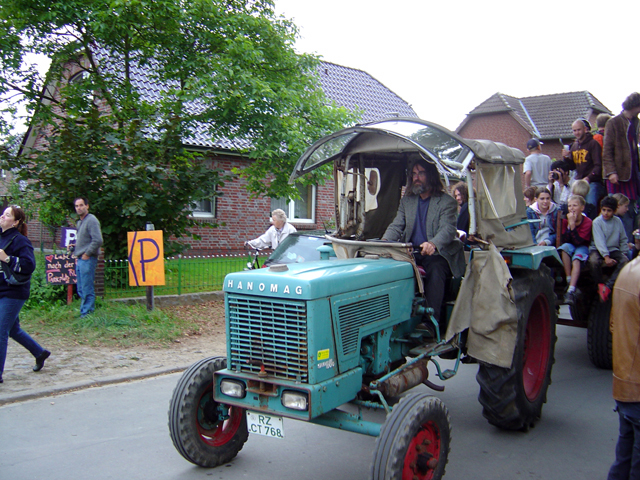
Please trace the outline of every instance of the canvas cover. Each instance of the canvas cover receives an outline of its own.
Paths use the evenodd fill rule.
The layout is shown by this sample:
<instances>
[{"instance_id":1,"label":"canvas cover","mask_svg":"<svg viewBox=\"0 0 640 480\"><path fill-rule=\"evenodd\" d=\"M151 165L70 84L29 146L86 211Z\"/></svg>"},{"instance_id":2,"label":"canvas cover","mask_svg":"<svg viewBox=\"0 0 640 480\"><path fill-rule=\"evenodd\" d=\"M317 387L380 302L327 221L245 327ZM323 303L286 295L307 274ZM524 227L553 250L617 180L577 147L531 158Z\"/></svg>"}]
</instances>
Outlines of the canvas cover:
<instances>
[{"instance_id":1,"label":"canvas cover","mask_svg":"<svg viewBox=\"0 0 640 480\"><path fill-rule=\"evenodd\" d=\"M476 179L478 232L483 239L489 241L499 248L520 248L533 245L533 241L528 223L523 224L513 228L505 228L520 223L526 219L526 206L524 202L518 165L510 165L476 162Z\"/></svg>"},{"instance_id":2,"label":"canvas cover","mask_svg":"<svg viewBox=\"0 0 640 480\"><path fill-rule=\"evenodd\" d=\"M465 275L450 319L445 338L448 341L458 333L468 329L467 351L470 356L487 363L506 368L511 367L517 339L518 320L514 294L511 287L512 277L504 260L495 246L491 245L487 250L473 252L472 260L468 263Z\"/></svg>"}]
</instances>

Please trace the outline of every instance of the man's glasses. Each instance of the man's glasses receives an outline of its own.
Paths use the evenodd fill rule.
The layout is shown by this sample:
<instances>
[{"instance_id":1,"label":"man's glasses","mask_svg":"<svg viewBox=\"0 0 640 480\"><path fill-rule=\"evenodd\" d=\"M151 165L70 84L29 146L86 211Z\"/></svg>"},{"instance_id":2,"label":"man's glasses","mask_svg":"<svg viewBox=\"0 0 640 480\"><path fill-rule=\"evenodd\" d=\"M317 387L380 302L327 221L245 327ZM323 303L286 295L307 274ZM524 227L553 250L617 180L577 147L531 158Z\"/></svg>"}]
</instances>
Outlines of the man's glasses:
<instances>
[{"instance_id":1,"label":"man's glasses","mask_svg":"<svg viewBox=\"0 0 640 480\"><path fill-rule=\"evenodd\" d=\"M415 177L426 178L426 171L421 171L415 172L416 171L412 172L412 177L415 178Z\"/></svg>"}]
</instances>

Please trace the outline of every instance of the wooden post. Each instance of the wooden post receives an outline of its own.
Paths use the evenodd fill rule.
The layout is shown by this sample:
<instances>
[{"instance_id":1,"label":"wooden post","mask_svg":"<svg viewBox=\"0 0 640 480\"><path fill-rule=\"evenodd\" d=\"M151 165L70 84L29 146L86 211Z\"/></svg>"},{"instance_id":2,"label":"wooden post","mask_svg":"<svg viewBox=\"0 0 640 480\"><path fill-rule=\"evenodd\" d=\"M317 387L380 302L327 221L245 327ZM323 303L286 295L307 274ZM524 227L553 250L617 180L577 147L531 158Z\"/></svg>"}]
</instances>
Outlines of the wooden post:
<instances>
[{"instance_id":1,"label":"wooden post","mask_svg":"<svg viewBox=\"0 0 640 480\"><path fill-rule=\"evenodd\" d=\"M146 289L146 293L147 311L153 311L155 302L154 297L154 287L152 286L147 286ZM146 226L146 231L151 231L155 230L155 228L153 224L147 221Z\"/></svg>"}]
</instances>

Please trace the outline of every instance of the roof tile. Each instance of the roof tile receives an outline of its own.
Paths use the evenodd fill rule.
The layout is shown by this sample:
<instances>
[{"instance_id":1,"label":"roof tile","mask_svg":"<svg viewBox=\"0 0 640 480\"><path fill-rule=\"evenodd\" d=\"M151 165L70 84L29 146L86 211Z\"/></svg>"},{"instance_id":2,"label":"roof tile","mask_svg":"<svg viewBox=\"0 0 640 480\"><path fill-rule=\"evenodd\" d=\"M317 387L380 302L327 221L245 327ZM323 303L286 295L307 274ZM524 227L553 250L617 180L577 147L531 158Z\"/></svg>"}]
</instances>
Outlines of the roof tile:
<instances>
[{"instance_id":1,"label":"roof tile","mask_svg":"<svg viewBox=\"0 0 640 480\"><path fill-rule=\"evenodd\" d=\"M518 98L498 93L493 95L469 112L468 117L492 113L505 112L512 112L516 117L529 131L532 136L544 139L550 139L572 137L571 125L577 118L589 116L590 111L613 114L610 110L588 91L580 91Z\"/></svg>"}]
</instances>

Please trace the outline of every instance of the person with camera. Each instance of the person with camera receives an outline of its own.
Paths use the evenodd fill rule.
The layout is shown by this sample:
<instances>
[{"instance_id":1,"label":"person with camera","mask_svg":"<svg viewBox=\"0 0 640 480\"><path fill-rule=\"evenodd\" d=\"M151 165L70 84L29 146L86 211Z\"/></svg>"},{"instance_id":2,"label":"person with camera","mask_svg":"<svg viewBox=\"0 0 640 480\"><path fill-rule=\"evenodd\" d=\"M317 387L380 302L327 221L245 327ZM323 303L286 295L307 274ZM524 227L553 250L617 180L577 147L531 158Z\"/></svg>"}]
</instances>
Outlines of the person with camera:
<instances>
[{"instance_id":1,"label":"person with camera","mask_svg":"<svg viewBox=\"0 0 640 480\"><path fill-rule=\"evenodd\" d=\"M570 174L571 168L567 161L559 160L552 163L548 178L548 186L553 202L560 206L566 205L571 194L571 183Z\"/></svg>"},{"instance_id":2,"label":"person with camera","mask_svg":"<svg viewBox=\"0 0 640 480\"><path fill-rule=\"evenodd\" d=\"M0 383L3 383L3 375L9 336L28 350L35 358L36 363L32 371L40 371L43 367L46 359L50 356L50 352L41 347L31 336L20 327L19 314L30 294L30 286L29 275L34 272L36 264L32 244L26 236L27 230L25 212L18 206L8 206L0 217L0 262L4 263L0 277ZM27 277L18 279L17 277Z\"/></svg>"}]
</instances>

